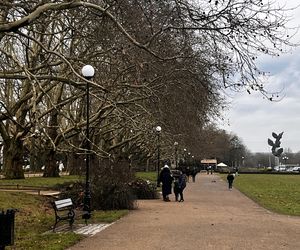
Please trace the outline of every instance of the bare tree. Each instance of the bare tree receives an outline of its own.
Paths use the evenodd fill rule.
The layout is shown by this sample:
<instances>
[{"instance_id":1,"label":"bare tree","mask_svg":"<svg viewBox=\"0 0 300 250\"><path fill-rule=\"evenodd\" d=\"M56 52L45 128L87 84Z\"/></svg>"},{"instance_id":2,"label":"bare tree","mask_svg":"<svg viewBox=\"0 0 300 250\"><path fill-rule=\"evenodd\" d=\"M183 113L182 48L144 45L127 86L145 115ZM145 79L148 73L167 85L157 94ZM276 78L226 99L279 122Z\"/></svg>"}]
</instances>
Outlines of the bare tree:
<instances>
[{"instance_id":1,"label":"bare tree","mask_svg":"<svg viewBox=\"0 0 300 250\"><path fill-rule=\"evenodd\" d=\"M149 158L153 149L153 133L149 132L158 123L163 124L166 132L164 142L166 151L174 138L179 138L183 141L203 136L203 128L218 112L224 103L221 92L225 88L256 90L267 96L261 81L262 72L255 65L256 55L267 54L274 56L281 52L283 45L290 45L286 30L285 12L273 4L255 0L197 1L149 1L137 0L125 1L2 1L0 29L1 93L0 133L4 140L5 164L5 175L10 178L22 178L23 152L33 148L33 136L38 137L41 146L40 150L48 157L44 176L58 176L56 154L60 152L85 154L85 111L84 92L86 81L80 75L80 69L86 62L96 67L96 76L90 84L92 105L90 118L92 134L93 152L100 157L107 157L113 153L132 155L131 149L140 150ZM197 139L191 143L196 149ZM132 135L131 130L137 131Z\"/></svg>"}]
</instances>

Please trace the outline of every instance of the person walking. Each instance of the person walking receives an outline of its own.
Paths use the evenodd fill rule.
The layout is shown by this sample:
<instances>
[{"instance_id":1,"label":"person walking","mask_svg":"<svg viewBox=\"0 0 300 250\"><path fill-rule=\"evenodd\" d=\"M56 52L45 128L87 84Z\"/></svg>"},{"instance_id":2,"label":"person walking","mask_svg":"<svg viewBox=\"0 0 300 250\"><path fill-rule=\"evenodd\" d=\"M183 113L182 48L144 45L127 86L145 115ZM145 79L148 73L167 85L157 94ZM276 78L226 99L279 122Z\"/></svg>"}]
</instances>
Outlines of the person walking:
<instances>
[{"instance_id":1,"label":"person walking","mask_svg":"<svg viewBox=\"0 0 300 250\"><path fill-rule=\"evenodd\" d=\"M185 173L183 173L180 171L177 182L177 184L174 184L177 185L176 190L176 194L175 191L175 186L174 186L175 200L181 202L185 201L184 200L183 193L184 188L185 190L186 184L186 180L187 178ZM181 199L178 199L179 198Z\"/></svg>"},{"instance_id":2,"label":"person walking","mask_svg":"<svg viewBox=\"0 0 300 250\"><path fill-rule=\"evenodd\" d=\"M206 170L207 170L207 174L208 176L211 170L211 166L209 165Z\"/></svg>"},{"instance_id":3,"label":"person walking","mask_svg":"<svg viewBox=\"0 0 300 250\"><path fill-rule=\"evenodd\" d=\"M233 182L235 177L233 173L229 172L227 176L227 178L229 189L230 191L232 188Z\"/></svg>"},{"instance_id":4,"label":"person walking","mask_svg":"<svg viewBox=\"0 0 300 250\"><path fill-rule=\"evenodd\" d=\"M162 190L163 200L166 201L170 201L169 196L172 192L172 187L173 177L172 177L170 169L168 165L165 165L162 169L160 173L158 182L161 183L162 183Z\"/></svg>"},{"instance_id":5,"label":"person walking","mask_svg":"<svg viewBox=\"0 0 300 250\"><path fill-rule=\"evenodd\" d=\"M195 179L198 172L196 168L197 167L194 167L191 173L193 182L195 182Z\"/></svg>"},{"instance_id":6,"label":"person walking","mask_svg":"<svg viewBox=\"0 0 300 250\"><path fill-rule=\"evenodd\" d=\"M173 172L172 170L174 180L173 185L174 183L173 190L175 197L175 201L178 201L180 189L179 191L179 178L181 174L181 171L179 170L174 170Z\"/></svg>"},{"instance_id":7,"label":"person walking","mask_svg":"<svg viewBox=\"0 0 300 250\"><path fill-rule=\"evenodd\" d=\"M238 172L239 170L237 166L235 169L235 176L238 176Z\"/></svg>"}]
</instances>

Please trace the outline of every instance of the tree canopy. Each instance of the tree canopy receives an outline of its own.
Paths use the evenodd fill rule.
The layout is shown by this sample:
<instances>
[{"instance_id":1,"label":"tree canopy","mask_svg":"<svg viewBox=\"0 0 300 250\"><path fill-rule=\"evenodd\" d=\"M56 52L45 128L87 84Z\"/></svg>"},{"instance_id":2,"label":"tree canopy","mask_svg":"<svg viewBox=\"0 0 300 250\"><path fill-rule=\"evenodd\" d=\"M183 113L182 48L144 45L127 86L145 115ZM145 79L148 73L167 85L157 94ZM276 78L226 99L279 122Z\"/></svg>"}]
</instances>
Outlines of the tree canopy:
<instances>
[{"instance_id":1,"label":"tree canopy","mask_svg":"<svg viewBox=\"0 0 300 250\"><path fill-rule=\"evenodd\" d=\"M58 176L58 155L62 153L69 155L69 163L76 156L83 160L86 142L85 132L86 120L86 109L85 92L87 80L82 77L80 72L83 65L90 64L96 69L95 77L90 81L91 111L90 117L92 150L99 158L123 155L130 158L138 153L140 159L152 158L156 148L154 128L159 123L163 128L163 149L166 156L170 153L174 139L198 152L203 151L203 142L206 138L207 128L226 104L223 92L227 87L236 90L258 91L272 99L264 89L261 77L265 74L256 67L256 56L263 54L278 56L286 46L292 45L288 33L286 11L274 3L260 0L248 0L192 1L188 0L152 1L141 0L119 1L110 0L72 1L5 0L1 2L0 19L0 95L1 99L0 132L3 142L5 175L9 178L23 178L22 167L25 155L38 157L38 151L44 156L45 176Z\"/></svg>"}]
</instances>

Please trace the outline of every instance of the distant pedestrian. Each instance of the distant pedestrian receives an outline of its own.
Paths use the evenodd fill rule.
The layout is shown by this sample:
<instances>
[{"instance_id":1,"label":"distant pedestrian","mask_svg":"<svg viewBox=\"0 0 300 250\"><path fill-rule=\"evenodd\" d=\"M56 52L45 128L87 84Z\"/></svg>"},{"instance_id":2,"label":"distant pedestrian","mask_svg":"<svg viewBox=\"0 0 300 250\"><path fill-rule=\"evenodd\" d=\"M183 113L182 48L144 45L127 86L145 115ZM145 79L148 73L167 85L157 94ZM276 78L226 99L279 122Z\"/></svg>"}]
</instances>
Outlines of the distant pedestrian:
<instances>
[{"instance_id":1,"label":"distant pedestrian","mask_svg":"<svg viewBox=\"0 0 300 250\"><path fill-rule=\"evenodd\" d=\"M229 189L230 191L232 188L233 182L235 177L233 173L229 172L227 176L227 178Z\"/></svg>"},{"instance_id":2,"label":"distant pedestrian","mask_svg":"<svg viewBox=\"0 0 300 250\"><path fill-rule=\"evenodd\" d=\"M239 170L237 166L235 169L235 176L239 176L238 175Z\"/></svg>"},{"instance_id":3,"label":"distant pedestrian","mask_svg":"<svg viewBox=\"0 0 300 250\"><path fill-rule=\"evenodd\" d=\"M191 172L190 167L186 167L185 172L186 177L186 181L189 182L189 178L191 174Z\"/></svg>"},{"instance_id":4,"label":"distant pedestrian","mask_svg":"<svg viewBox=\"0 0 300 250\"><path fill-rule=\"evenodd\" d=\"M172 192L172 187L173 177L172 177L170 169L168 165L165 165L162 169L160 173L158 183L162 182L162 190L163 200L166 201L170 201L169 196Z\"/></svg>"},{"instance_id":5,"label":"distant pedestrian","mask_svg":"<svg viewBox=\"0 0 300 250\"><path fill-rule=\"evenodd\" d=\"M195 182L195 178L198 172L196 168L194 167L191 173L193 182Z\"/></svg>"},{"instance_id":6,"label":"distant pedestrian","mask_svg":"<svg viewBox=\"0 0 300 250\"><path fill-rule=\"evenodd\" d=\"M211 170L211 166L208 166L207 169L207 174L208 176Z\"/></svg>"}]
</instances>

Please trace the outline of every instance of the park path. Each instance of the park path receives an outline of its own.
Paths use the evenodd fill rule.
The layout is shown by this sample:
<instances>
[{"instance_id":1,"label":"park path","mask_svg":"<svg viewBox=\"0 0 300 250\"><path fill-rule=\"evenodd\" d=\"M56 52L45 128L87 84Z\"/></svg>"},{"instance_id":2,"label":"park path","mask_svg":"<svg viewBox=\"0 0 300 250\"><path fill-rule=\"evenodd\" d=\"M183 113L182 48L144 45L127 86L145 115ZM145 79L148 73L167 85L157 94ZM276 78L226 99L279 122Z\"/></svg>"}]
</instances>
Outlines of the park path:
<instances>
[{"instance_id":1,"label":"park path","mask_svg":"<svg viewBox=\"0 0 300 250\"><path fill-rule=\"evenodd\" d=\"M158 249L165 250L190 250L194 249L215 250L231 249L236 250L258 250L262 249L275 250L283 249L290 250L300 250L300 217L285 216L272 213L261 207L235 189L228 191L226 183L217 175L207 175L202 173L197 175L196 183L189 183L185 191L185 202L166 202L159 200L143 200L138 202L138 209L133 211L104 230L91 237L85 239L68 250L154 250Z\"/></svg>"}]
</instances>

